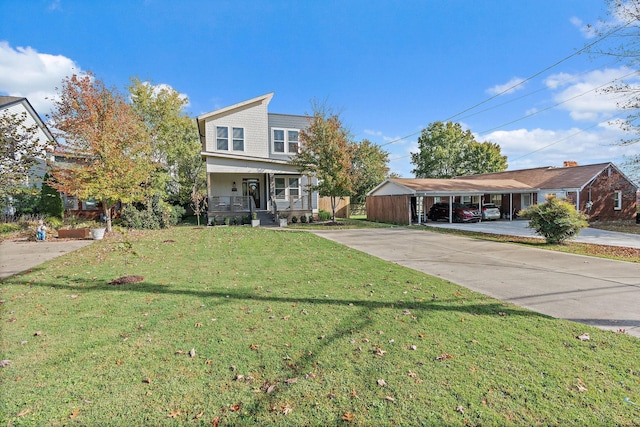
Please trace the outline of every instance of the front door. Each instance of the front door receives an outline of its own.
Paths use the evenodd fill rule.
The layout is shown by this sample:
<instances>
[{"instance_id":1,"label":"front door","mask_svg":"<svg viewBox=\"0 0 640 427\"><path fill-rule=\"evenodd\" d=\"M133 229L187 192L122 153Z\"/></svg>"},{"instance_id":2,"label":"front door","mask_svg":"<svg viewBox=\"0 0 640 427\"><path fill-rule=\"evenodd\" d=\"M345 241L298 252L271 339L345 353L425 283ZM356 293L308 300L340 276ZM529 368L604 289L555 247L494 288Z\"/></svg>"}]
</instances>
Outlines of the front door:
<instances>
[{"instance_id":1,"label":"front door","mask_svg":"<svg viewBox=\"0 0 640 427\"><path fill-rule=\"evenodd\" d=\"M262 209L261 204L260 189L259 180L256 178L243 178L243 196L251 196L255 203L256 209Z\"/></svg>"}]
</instances>

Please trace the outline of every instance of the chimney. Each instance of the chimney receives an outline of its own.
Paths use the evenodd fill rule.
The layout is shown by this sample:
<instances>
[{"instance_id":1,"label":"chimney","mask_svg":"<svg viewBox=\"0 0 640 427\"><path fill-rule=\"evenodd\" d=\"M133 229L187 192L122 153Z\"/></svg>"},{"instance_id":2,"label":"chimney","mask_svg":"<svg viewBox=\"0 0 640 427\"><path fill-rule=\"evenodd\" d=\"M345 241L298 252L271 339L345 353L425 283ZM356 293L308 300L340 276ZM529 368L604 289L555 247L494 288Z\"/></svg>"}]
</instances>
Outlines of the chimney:
<instances>
[{"instance_id":1,"label":"chimney","mask_svg":"<svg viewBox=\"0 0 640 427\"><path fill-rule=\"evenodd\" d=\"M574 167L578 166L578 163L575 161L564 161L563 163L563 167Z\"/></svg>"}]
</instances>

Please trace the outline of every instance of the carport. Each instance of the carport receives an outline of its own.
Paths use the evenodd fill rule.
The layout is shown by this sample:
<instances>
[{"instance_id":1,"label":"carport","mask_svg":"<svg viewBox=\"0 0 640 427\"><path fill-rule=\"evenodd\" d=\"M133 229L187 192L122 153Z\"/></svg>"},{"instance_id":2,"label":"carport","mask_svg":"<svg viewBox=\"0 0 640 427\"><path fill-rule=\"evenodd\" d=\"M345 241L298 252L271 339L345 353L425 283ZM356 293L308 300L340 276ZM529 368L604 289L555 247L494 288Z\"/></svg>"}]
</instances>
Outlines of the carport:
<instances>
[{"instance_id":1,"label":"carport","mask_svg":"<svg viewBox=\"0 0 640 427\"><path fill-rule=\"evenodd\" d=\"M421 179L395 178L386 180L368 193L366 202L367 208L367 218L373 221L388 222L402 224L418 223L426 222L427 206L426 201L438 198L447 198L449 205L449 222L453 223L453 204L456 197L478 197L480 210L482 209L483 197L494 194L508 195L508 218L512 221L514 208L513 194L531 194L532 199L539 189L533 188L518 181L509 179L491 180L435 179Z\"/></svg>"}]
</instances>

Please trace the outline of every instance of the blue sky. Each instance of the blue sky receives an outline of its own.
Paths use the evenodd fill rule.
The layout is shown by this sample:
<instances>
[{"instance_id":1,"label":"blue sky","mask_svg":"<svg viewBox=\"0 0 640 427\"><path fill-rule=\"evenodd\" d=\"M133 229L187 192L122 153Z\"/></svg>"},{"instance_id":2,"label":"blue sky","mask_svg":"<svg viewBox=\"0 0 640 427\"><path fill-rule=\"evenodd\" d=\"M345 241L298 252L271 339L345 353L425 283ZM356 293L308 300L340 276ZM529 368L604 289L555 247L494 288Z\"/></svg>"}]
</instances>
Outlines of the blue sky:
<instances>
[{"instance_id":1,"label":"blue sky","mask_svg":"<svg viewBox=\"0 0 640 427\"><path fill-rule=\"evenodd\" d=\"M612 161L622 165L624 155L640 154L640 144L623 148L614 144L623 135L610 122L618 113L615 99L595 89L626 74L625 82L638 83L638 74L607 57L585 54L576 55L509 92L467 112L463 112L516 82L531 76L564 59L596 40L584 25L608 18L605 0L426 0L420 1L344 0L340 1L176 0L1 0L0 15L6 18L0 27L0 94L25 96L44 117L63 77L75 72L91 71L108 84L124 90L131 76L170 86L189 98L188 112L194 116L274 91L270 112L294 114L310 113L312 99L323 101L337 112L356 140L368 139L389 151L392 170L406 177L412 176L409 153L416 150L419 131L433 121L453 119L472 131L478 140L500 143L511 169L544 166L561 166L565 159L584 164Z\"/></svg>"}]
</instances>

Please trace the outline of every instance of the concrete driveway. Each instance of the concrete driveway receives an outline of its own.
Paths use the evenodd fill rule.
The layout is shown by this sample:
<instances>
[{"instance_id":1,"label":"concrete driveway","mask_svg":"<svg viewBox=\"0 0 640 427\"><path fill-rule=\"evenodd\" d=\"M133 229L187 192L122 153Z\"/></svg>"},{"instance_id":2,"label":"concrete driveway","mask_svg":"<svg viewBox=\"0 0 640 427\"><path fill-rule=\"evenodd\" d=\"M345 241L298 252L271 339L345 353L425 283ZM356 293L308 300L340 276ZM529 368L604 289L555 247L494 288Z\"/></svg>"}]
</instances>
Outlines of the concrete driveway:
<instances>
[{"instance_id":1,"label":"concrete driveway","mask_svg":"<svg viewBox=\"0 0 640 427\"><path fill-rule=\"evenodd\" d=\"M60 240L54 239L40 242L21 240L9 240L0 242L0 280L34 267L44 262L55 258L66 253L79 249L92 243L92 240Z\"/></svg>"},{"instance_id":2,"label":"concrete driveway","mask_svg":"<svg viewBox=\"0 0 640 427\"><path fill-rule=\"evenodd\" d=\"M609 330L625 329L629 334L640 337L640 264L568 254L508 244L485 241L406 228L384 229L324 230L314 232L319 236L329 239L383 259L432 275L437 276L479 292L551 316L584 323Z\"/></svg>"}]
</instances>

